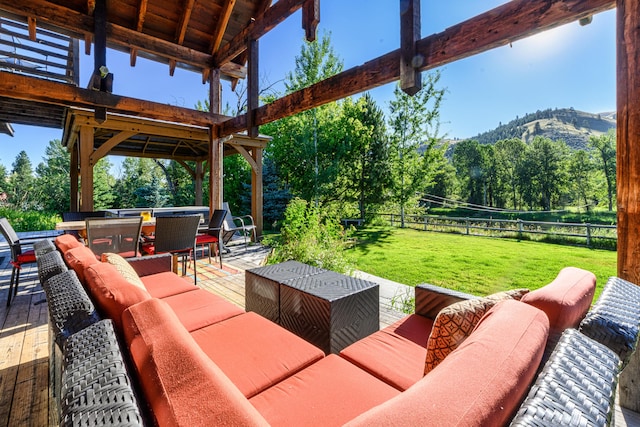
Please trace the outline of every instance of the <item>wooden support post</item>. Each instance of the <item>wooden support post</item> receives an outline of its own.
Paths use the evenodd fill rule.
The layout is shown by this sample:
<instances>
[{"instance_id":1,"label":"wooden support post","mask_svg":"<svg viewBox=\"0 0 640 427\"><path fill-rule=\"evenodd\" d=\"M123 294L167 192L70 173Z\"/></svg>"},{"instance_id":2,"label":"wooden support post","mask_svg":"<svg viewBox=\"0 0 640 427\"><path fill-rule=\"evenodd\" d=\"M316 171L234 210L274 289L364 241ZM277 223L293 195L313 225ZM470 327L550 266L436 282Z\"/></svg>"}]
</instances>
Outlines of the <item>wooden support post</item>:
<instances>
[{"instance_id":1,"label":"wooden support post","mask_svg":"<svg viewBox=\"0 0 640 427\"><path fill-rule=\"evenodd\" d=\"M637 182L640 175L640 152L638 148L640 141L640 3L636 0L617 0L617 188L618 234L618 276L640 286L640 187ZM630 362L622 373L619 382L619 405L640 413L640 352L636 351Z\"/></svg>"},{"instance_id":2,"label":"wooden support post","mask_svg":"<svg viewBox=\"0 0 640 427\"><path fill-rule=\"evenodd\" d=\"M305 31L307 41L312 42L316 40L317 31L317 27L320 21L320 0L308 0L303 4L302 11L302 26Z\"/></svg>"},{"instance_id":3,"label":"wooden support post","mask_svg":"<svg viewBox=\"0 0 640 427\"><path fill-rule=\"evenodd\" d=\"M90 126L81 126L80 131L79 152L81 195L80 211L93 211L93 164L91 164L91 155L93 151L94 139L94 129Z\"/></svg>"},{"instance_id":4,"label":"wooden support post","mask_svg":"<svg viewBox=\"0 0 640 427\"><path fill-rule=\"evenodd\" d=\"M411 96L416 94L422 87L420 67L423 65L424 59L417 51L417 43L420 39L421 34L420 11L420 0L400 0L401 44L400 75L400 85L402 90Z\"/></svg>"},{"instance_id":5,"label":"wooden support post","mask_svg":"<svg viewBox=\"0 0 640 427\"><path fill-rule=\"evenodd\" d=\"M69 206L71 212L78 212L79 210L79 143L72 144L70 155L70 208Z\"/></svg>"},{"instance_id":6,"label":"wooden support post","mask_svg":"<svg viewBox=\"0 0 640 427\"><path fill-rule=\"evenodd\" d=\"M95 46L94 57L94 70L90 86L92 89L106 91L103 83L107 74L106 61L106 47L107 41L106 28L107 24L106 17L107 13L106 0L96 0L94 14L94 42ZM105 107L95 107L95 118L98 123L103 123L107 117L107 112ZM110 79L113 80L111 75Z\"/></svg>"},{"instance_id":7,"label":"wooden support post","mask_svg":"<svg viewBox=\"0 0 640 427\"><path fill-rule=\"evenodd\" d=\"M263 152L262 148L256 147L252 149L252 157L258 167L252 169L252 186L251 209L251 213L255 223L256 229L256 236L259 242L262 235L263 227L263 176L262 172Z\"/></svg>"},{"instance_id":8,"label":"wooden support post","mask_svg":"<svg viewBox=\"0 0 640 427\"><path fill-rule=\"evenodd\" d=\"M211 214L216 209L221 209L223 200L223 144L218 135L218 126L213 125L210 129L209 136L209 206ZM212 69L209 76L210 88L209 98L210 106L210 112L213 116L219 114L221 107L221 96L220 69Z\"/></svg>"},{"instance_id":9,"label":"wooden support post","mask_svg":"<svg viewBox=\"0 0 640 427\"><path fill-rule=\"evenodd\" d=\"M203 161L199 160L196 162L195 181L195 205L201 206L203 202L203 177L204 173L203 172L204 168L203 165Z\"/></svg>"},{"instance_id":10,"label":"wooden support post","mask_svg":"<svg viewBox=\"0 0 640 427\"><path fill-rule=\"evenodd\" d=\"M259 44L258 40L250 40L248 47L248 65L247 88L247 132L249 136L253 138L257 137L259 132L258 127L255 123L255 112L259 105Z\"/></svg>"}]
</instances>

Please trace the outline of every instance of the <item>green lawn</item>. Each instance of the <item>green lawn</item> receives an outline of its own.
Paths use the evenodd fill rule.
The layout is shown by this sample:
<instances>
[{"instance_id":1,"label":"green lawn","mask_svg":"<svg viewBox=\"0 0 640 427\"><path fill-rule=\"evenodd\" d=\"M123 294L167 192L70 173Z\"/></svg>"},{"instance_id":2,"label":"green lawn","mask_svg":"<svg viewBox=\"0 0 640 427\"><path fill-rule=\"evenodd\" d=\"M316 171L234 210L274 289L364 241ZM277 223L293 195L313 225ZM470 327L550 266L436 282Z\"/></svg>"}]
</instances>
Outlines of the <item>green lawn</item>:
<instances>
[{"instance_id":1,"label":"green lawn","mask_svg":"<svg viewBox=\"0 0 640 427\"><path fill-rule=\"evenodd\" d=\"M609 276L616 276L617 252L534 242L468 236L393 228L367 228L354 233L358 243L347 251L354 258L357 269L397 282L414 286L420 283L428 283L478 295L486 295L497 291L522 287L535 289L552 281L563 267L570 266L579 267L590 271L597 275L598 294Z\"/></svg>"}]
</instances>

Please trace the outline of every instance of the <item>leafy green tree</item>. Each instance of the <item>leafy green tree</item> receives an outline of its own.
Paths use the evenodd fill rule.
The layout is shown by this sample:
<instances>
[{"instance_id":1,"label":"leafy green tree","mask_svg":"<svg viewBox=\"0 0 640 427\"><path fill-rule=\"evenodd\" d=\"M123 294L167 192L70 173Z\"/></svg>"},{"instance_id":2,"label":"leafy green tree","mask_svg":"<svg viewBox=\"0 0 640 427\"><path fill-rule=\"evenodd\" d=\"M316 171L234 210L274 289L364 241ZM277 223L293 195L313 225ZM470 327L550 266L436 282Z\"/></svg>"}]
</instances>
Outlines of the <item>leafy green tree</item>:
<instances>
[{"instance_id":1,"label":"leafy green tree","mask_svg":"<svg viewBox=\"0 0 640 427\"><path fill-rule=\"evenodd\" d=\"M510 206L514 209L518 209L520 205L521 193L519 186L519 171L522 167L523 162L527 145L520 138L513 138L498 141L495 145L494 152L498 178L501 183L501 187L504 194L503 196L505 200L511 200Z\"/></svg>"},{"instance_id":2,"label":"leafy green tree","mask_svg":"<svg viewBox=\"0 0 640 427\"><path fill-rule=\"evenodd\" d=\"M615 130L609 130L608 133L597 137L595 136L591 136L589 142L589 146L596 150L597 154L597 164L604 175L606 182L608 205L608 210L612 212L615 197L617 184L616 181L616 139Z\"/></svg>"},{"instance_id":3,"label":"leafy green tree","mask_svg":"<svg viewBox=\"0 0 640 427\"><path fill-rule=\"evenodd\" d=\"M485 179L486 173L483 153L480 144L475 140L465 140L456 144L453 155L452 162L456 170L456 174L461 185L461 194L462 198L470 203L477 204L483 204Z\"/></svg>"},{"instance_id":4,"label":"leafy green tree","mask_svg":"<svg viewBox=\"0 0 640 427\"><path fill-rule=\"evenodd\" d=\"M521 171L521 179L525 174L529 176L530 187L526 193L530 206L538 205L544 210L550 210L558 204L560 196L565 189L568 181L567 165L568 157L568 146L562 141L553 141L547 137L536 136L526 151L525 167Z\"/></svg>"},{"instance_id":5,"label":"leafy green tree","mask_svg":"<svg viewBox=\"0 0 640 427\"><path fill-rule=\"evenodd\" d=\"M108 157L103 157L98 161L94 167L94 180L93 184L94 198L94 210L102 210L114 207L115 196L114 198L113 188L115 184L115 178L110 174L111 164L108 159Z\"/></svg>"},{"instance_id":6,"label":"leafy green tree","mask_svg":"<svg viewBox=\"0 0 640 427\"><path fill-rule=\"evenodd\" d=\"M223 193L224 200L229 203L230 208L232 212L241 213L247 213L251 211L251 204L249 195L251 191L250 185L251 181L251 167L245 159L240 155L226 156L223 161L224 180Z\"/></svg>"},{"instance_id":7,"label":"leafy green tree","mask_svg":"<svg viewBox=\"0 0 640 427\"><path fill-rule=\"evenodd\" d=\"M31 162L25 150L23 150L17 155L15 160L12 165L12 170L8 180L7 193L9 202L16 208L24 210L35 209L39 210L43 208L36 194L36 180L34 176Z\"/></svg>"},{"instance_id":8,"label":"leafy green tree","mask_svg":"<svg viewBox=\"0 0 640 427\"><path fill-rule=\"evenodd\" d=\"M279 177L276 165L270 157L266 156L263 162L263 218L265 227L270 227L274 229L278 229L278 223L282 218L287 205L293 197L287 186Z\"/></svg>"},{"instance_id":9,"label":"leafy green tree","mask_svg":"<svg viewBox=\"0 0 640 427\"><path fill-rule=\"evenodd\" d=\"M348 202L356 202L358 206L359 217L365 219L367 212L374 213L386 201L390 180L389 144L386 132L384 115L371 96L367 93L356 102L348 98L342 105L342 113L337 131L342 137L338 142L344 154L340 171L336 180L336 192L342 195L341 200Z\"/></svg>"},{"instance_id":10,"label":"leafy green tree","mask_svg":"<svg viewBox=\"0 0 640 427\"><path fill-rule=\"evenodd\" d=\"M576 202L583 205L588 209L594 197L594 178L595 164L590 154L584 150L576 150L570 154L568 169L569 175L571 176L570 189L573 197Z\"/></svg>"},{"instance_id":11,"label":"leafy green tree","mask_svg":"<svg viewBox=\"0 0 640 427\"><path fill-rule=\"evenodd\" d=\"M62 145L60 139L50 140L48 145L45 149L45 154L44 161L38 164L36 168L37 180L36 182L37 192L40 196L41 202L45 211L56 213L68 211L70 207L70 156L68 152Z\"/></svg>"},{"instance_id":12,"label":"leafy green tree","mask_svg":"<svg viewBox=\"0 0 640 427\"><path fill-rule=\"evenodd\" d=\"M115 204L121 208L150 207L157 207L153 203L159 203L163 207L166 203L166 183L163 178L163 173L152 159L127 157L123 160L121 176L117 178L114 188L116 197Z\"/></svg>"},{"instance_id":13,"label":"leafy green tree","mask_svg":"<svg viewBox=\"0 0 640 427\"><path fill-rule=\"evenodd\" d=\"M402 227L404 227L404 221L405 209L411 200L417 200L415 195L429 186L434 172L432 168L433 164L434 152L437 148L439 123L439 109L445 91L437 87L440 76L438 72L429 74L423 80L423 87L415 96L410 96L403 92L397 84L394 93L394 99L390 102L389 111L391 173L393 181L391 188L391 199L400 207Z\"/></svg>"}]
</instances>

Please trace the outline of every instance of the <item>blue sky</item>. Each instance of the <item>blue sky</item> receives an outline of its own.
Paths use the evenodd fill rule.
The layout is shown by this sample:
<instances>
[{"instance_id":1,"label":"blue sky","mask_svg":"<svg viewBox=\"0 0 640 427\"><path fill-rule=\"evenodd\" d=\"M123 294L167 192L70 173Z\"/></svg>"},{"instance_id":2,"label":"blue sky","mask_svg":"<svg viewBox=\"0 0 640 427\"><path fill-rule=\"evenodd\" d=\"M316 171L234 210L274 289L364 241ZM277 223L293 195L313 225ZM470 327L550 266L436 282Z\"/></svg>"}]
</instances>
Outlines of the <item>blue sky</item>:
<instances>
[{"instance_id":1,"label":"blue sky","mask_svg":"<svg viewBox=\"0 0 640 427\"><path fill-rule=\"evenodd\" d=\"M440 84L447 91L441 108L441 133L450 138L470 137L525 114L548 108L569 108L596 113L615 110L615 9L595 16L591 24L583 27L576 22L500 48L442 67ZM346 69L356 66L399 47L399 0L322 0L319 34L329 29L334 50L343 61ZM173 77L169 76L168 67L139 58L136 67L130 68L128 55L109 51L107 61L110 70L115 74L113 93L175 105L191 107L208 96L208 87L202 84L200 74L177 69ZM281 80L292 70L304 36L299 11L260 40L260 75L281 90ZM427 36L506 2L497 0L470 1L466 0L428 1L422 0L422 37ZM14 125L15 136L0 135L0 162L10 170L17 153L26 149L34 167L42 161L48 141L62 136L62 130ZM371 90L374 98L383 109L387 109L395 83ZM81 53L81 86L86 87L94 59ZM235 96L227 84L223 88L223 101L235 104Z\"/></svg>"}]
</instances>

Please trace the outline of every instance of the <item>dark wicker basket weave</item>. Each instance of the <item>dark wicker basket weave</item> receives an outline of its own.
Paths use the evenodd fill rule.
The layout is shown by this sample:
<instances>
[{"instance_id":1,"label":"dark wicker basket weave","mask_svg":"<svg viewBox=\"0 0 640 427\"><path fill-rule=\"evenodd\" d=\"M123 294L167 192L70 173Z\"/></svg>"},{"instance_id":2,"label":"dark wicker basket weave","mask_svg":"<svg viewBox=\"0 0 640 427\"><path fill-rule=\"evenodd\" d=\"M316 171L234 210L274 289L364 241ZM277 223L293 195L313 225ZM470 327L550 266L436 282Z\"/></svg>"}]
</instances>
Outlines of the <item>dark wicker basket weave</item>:
<instances>
[{"instance_id":1,"label":"dark wicker basket weave","mask_svg":"<svg viewBox=\"0 0 640 427\"><path fill-rule=\"evenodd\" d=\"M66 271L50 278L41 284L46 294L51 325L56 343L62 348L65 340L71 335L83 329L99 320L93 304L89 298L73 270L66 270Z\"/></svg>"},{"instance_id":2,"label":"dark wicker basket weave","mask_svg":"<svg viewBox=\"0 0 640 427\"><path fill-rule=\"evenodd\" d=\"M102 320L71 336L65 344L64 353L61 399L61 426L142 426L143 422L111 321Z\"/></svg>"},{"instance_id":3,"label":"dark wicker basket weave","mask_svg":"<svg viewBox=\"0 0 640 427\"><path fill-rule=\"evenodd\" d=\"M585 336L574 329L567 329L559 340L555 350L546 364L512 422L511 426L607 426L611 424L614 411L615 395L620 363L620 359L613 351Z\"/></svg>"},{"instance_id":4,"label":"dark wicker basket weave","mask_svg":"<svg viewBox=\"0 0 640 427\"><path fill-rule=\"evenodd\" d=\"M58 251L54 251L46 253L37 256L38 276L41 283L56 275L67 271L67 267L61 255Z\"/></svg>"},{"instance_id":5,"label":"dark wicker basket weave","mask_svg":"<svg viewBox=\"0 0 640 427\"><path fill-rule=\"evenodd\" d=\"M623 367L627 363L630 356L637 348L640 331L640 286L616 277L610 277L603 291L596 304L581 323L580 331L584 334L612 349L623 360Z\"/></svg>"},{"instance_id":6,"label":"dark wicker basket weave","mask_svg":"<svg viewBox=\"0 0 640 427\"><path fill-rule=\"evenodd\" d=\"M33 244L33 248L35 253L36 259L43 255L51 252L56 251L56 247L52 241L48 239L44 239L38 241Z\"/></svg>"}]
</instances>

